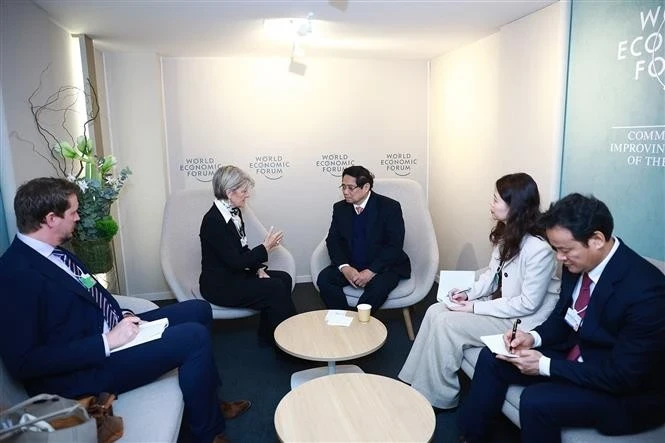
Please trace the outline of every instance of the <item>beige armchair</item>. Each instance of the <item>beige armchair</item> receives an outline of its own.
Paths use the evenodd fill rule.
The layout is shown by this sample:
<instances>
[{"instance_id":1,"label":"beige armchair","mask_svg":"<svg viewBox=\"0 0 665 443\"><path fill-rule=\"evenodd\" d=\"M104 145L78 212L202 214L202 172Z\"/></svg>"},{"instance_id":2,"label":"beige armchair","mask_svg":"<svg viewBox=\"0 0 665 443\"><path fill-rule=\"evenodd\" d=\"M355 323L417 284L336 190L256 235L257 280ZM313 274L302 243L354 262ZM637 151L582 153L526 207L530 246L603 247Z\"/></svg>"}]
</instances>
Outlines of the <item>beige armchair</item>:
<instances>
[{"instance_id":1,"label":"beige armchair","mask_svg":"<svg viewBox=\"0 0 665 443\"><path fill-rule=\"evenodd\" d=\"M189 189L174 192L168 199L164 211L160 254L163 273L171 290L179 301L194 299L202 299L198 282L201 270L201 251L199 231L202 218L212 205L214 198L210 189ZM242 211L249 247L255 246L262 242L267 232L250 207L246 206ZM295 285L295 262L289 251L281 245L270 252L268 263L271 269L281 270L290 274ZM246 317L256 314L256 309L224 307L211 304L214 319L226 319Z\"/></svg>"},{"instance_id":2,"label":"beige armchair","mask_svg":"<svg viewBox=\"0 0 665 443\"><path fill-rule=\"evenodd\" d=\"M438 268L439 255L437 242L433 225L423 190L419 183L409 179L375 179L374 186L375 192L397 200L401 204L405 226L404 249L411 261L412 268L411 279L402 280L390 294L381 309L402 308L404 318L409 338L413 341L415 336L413 329L409 308L424 298L432 287ZM312 279L317 290L316 281L320 272L331 263L324 239L316 248L311 257L310 268ZM344 288L344 292L347 298L347 303L351 306L355 306L362 293L362 289L356 289L349 285Z\"/></svg>"}]
</instances>

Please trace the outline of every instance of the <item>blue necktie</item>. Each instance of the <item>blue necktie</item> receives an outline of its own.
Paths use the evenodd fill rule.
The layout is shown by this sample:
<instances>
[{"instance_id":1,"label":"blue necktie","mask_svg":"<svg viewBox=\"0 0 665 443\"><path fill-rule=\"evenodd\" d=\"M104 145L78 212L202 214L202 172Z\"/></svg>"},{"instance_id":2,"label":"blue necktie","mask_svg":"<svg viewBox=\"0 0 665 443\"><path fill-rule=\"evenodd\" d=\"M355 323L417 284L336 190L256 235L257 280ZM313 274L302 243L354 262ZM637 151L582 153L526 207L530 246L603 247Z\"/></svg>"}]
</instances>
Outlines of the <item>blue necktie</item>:
<instances>
[{"instance_id":1,"label":"blue necktie","mask_svg":"<svg viewBox=\"0 0 665 443\"><path fill-rule=\"evenodd\" d=\"M106 293L107 291L95 280L95 285L88 290L103 313L105 320L111 330L118 324L120 316L115 310ZM66 251L60 248L55 248L52 253L52 254L58 258L78 277L86 273L71 259L71 258Z\"/></svg>"}]
</instances>

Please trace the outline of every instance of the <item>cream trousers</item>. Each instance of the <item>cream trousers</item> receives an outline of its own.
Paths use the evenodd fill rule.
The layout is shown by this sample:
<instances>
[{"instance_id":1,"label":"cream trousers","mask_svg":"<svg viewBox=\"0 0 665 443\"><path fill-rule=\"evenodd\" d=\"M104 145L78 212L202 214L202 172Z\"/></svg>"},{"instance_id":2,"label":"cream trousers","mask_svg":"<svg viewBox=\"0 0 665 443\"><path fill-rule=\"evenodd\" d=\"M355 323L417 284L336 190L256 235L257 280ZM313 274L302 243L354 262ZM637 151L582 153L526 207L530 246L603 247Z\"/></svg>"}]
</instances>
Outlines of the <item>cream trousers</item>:
<instances>
[{"instance_id":1,"label":"cream trousers","mask_svg":"<svg viewBox=\"0 0 665 443\"><path fill-rule=\"evenodd\" d=\"M457 371L460 369L464 350L471 347L483 347L480 336L503 333L511 327L511 320L469 313L449 311L443 303L435 303L429 307L425 315L409 355L398 377L409 384L427 398L433 406L446 409L457 407L460 387Z\"/></svg>"}]
</instances>

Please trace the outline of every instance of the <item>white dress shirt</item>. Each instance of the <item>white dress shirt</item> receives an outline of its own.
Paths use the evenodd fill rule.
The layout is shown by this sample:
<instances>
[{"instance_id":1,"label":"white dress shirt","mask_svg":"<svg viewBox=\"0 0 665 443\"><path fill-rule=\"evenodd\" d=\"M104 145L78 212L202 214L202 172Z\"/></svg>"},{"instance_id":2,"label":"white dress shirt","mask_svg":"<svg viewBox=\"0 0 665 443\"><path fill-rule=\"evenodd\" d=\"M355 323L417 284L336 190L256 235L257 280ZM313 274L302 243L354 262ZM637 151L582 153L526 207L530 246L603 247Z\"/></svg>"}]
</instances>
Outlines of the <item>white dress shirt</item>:
<instances>
[{"instance_id":1,"label":"white dress shirt","mask_svg":"<svg viewBox=\"0 0 665 443\"><path fill-rule=\"evenodd\" d=\"M26 235L17 232L17 238L28 246L60 268L73 278L80 284L79 279L65 263L59 258L52 254L55 249L56 248L51 245ZM109 326L105 319L103 322L103 332L102 337L105 349L106 356L110 356L110 349L106 335L109 331Z\"/></svg>"},{"instance_id":2,"label":"white dress shirt","mask_svg":"<svg viewBox=\"0 0 665 443\"><path fill-rule=\"evenodd\" d=\"M590 289L590 295L592 296L596 284L600 278L603 271L610 260L616 252L620 244L619 239L613 236L614 244L608 255L595 267L591 271L587 272L591 280ZM539 360L539 374L545 376L550 376L550 370L551 358L542 355ZM579 278L573 291L572 302L571 307L573 307L579 295L581 287L583 275L582 273ZM536 331L532 331L528 332L534 337L534 342L533 349L542 345L542 339ZM577 361L579 362L583 362L582 356L580 355Z\"/></svg>"},{"instance_id":3,"label":"white dress shirt","mask_svg":"<svg viewBox=\"0 0 665 443\"><path fill-rule=\"evenodd\" d=\"M213 202L223 217L227 224L229 220L233 220L237 231L240 236L241 244L244 248L248 244L246 235L242 235L242 221L239 215L233 215L230 211L231 207L229 203L223 200L217 199Z\"/></svg>"}]
</instances>

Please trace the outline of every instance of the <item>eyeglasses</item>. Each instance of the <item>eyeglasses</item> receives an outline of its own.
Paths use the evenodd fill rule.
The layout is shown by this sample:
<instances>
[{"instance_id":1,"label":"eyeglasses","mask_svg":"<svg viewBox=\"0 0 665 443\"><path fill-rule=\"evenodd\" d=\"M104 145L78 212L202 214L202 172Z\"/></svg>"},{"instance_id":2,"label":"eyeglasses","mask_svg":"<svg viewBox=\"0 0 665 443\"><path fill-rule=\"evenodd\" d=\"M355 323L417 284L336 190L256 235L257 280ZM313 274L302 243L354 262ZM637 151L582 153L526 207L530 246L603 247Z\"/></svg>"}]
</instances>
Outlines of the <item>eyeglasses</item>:
<instances>
[{"instance_id":1,"label":"eyeglasses","mask_svg":"<svg viewBox=\"0 0 665 443\"><path fill-rule=\"evenodd\" d=\"M360 186L354 185L347 185L343 184L338 187L343 191L346 190L350 191L354 191L355 189L359 187Z\"/></svg>"}]
</instances>

